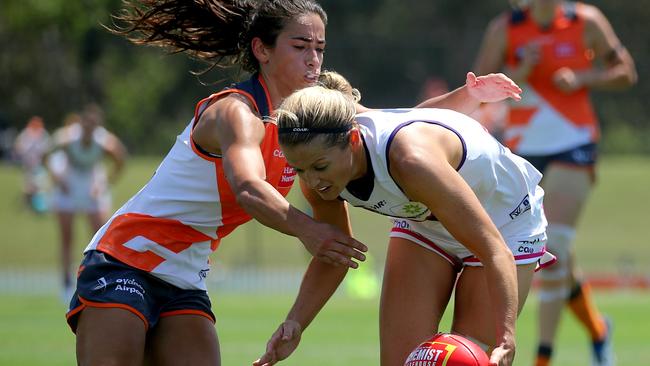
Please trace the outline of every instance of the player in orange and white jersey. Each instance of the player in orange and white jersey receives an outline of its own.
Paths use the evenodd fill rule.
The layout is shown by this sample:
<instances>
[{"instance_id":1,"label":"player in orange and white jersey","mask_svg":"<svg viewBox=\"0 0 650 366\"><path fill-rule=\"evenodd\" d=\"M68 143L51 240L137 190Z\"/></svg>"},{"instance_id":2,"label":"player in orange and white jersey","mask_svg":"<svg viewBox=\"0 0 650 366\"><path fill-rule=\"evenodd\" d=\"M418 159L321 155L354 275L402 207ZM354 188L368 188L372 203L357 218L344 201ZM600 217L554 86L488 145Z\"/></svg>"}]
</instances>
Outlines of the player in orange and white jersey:
<instances>
[{"instance_id":1,"label":"player in orange and white jersey","mask_svg":"<svg viewBox=\"0 0 650 366\"><path fill-rule=\"evenodd\" d=\"M285 96L318 80L325 43L326 13L312 0L254 1L227 2L223 1L144 1L126 1L118 21L128 26L114 30L136 43L153 44L188 53L214 64L239 66L255 75L248 81L209 97L198 103L192 120L182 133L149 182L99 230L88 247L80 267L76 293L66 317L77 337L77 361L82 365L106 363L123 365L166 364L220 365L220 349L204 281L208 268L208 255L216 249L221 239L237 226L253 218L270 227L299 238L310 252L327 263L358 266L351 258L362 260L365 246L333 226L318 223L289 204L283 196L289 191L293 176L277 146L276 127L267 117Z\"/></svg>"},{"instance_id":2,"label":"player in orange and white jersey","mask_svg":"<svg viewBox=\"0 0 650 366\"><path fill-rule=\"evenodd\" d=\"M562 308L568 303L572 311L589 331L592 339L594 365L612 365L609 325L590 300L589 287L580 281L575 265L573 243L577 221L594 182L594 170L600 133L597 119L589 95L591 89L624 89L635 83L637 77L633 60L614 32L608 20L596 7L587 4L552 0L530 0L525 7L504 13L492 20L486 32L475 66L476 73L494 72L502 69L524 89L521 102L511 104L503 137L506 144L516 153L526 158L544 174L542 185L546 193L544 205L549 224L548 231L548 247L558 258L558 263L540 274L541 286L540 292L539 341L537 365L544 366L550 362L556 331Z\"/></svg>"}]
</instances>

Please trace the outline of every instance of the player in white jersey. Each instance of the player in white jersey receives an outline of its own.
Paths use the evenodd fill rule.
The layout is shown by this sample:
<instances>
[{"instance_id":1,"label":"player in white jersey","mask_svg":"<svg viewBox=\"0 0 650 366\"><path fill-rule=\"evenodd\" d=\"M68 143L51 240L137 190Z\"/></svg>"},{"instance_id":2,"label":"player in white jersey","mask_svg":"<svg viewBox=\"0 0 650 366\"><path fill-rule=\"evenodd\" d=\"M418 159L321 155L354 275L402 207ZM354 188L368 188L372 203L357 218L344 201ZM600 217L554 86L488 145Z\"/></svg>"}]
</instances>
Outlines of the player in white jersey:
<instances>
[{"instance_id":1,"label":"player in white jersey","mask_svg":"<svg viewBox=\"0 0 650 366\"><path fill-rule=\"evenodd\" d=\"M439 322L454 290L455 304L452 331L470 337L491 353L491 361L501 365L512 365L515 349L515 321L528 293L535 268L546 260L552 261L552 255L545 254L546 222L542 208L543 190L537 185L542 176L533 166L501 145L477 122L463 114L444 109L399 109L370 111L354 115L359 108L349 96L337 91L318 86L298 91L284 101L278 113L280 143L288 161L298 173L305 196L312 205L316 217L342 226L349 225L348 216L340 215L346 202L392 217L395 224L390 236L381 301L380 337L382 365L401 366L412 349L438 330ZM345 276L345 270L325 267L313 260L304 278L299 295L286 320L273 335L267 346L267 351L254 365L271 365L287 357L297 347L302 331L314 318Z\"/></svg>"},{"instance_id":2,"label":"player in white jersey","mask_svg":"<svg viewBox=\"0 0 650 366\"><path fill-rule=\"evenodd\" d=\"M54 183L52 198L52 207L57 216L61 236L60 257L63 285L63 301L68 302L74 290L71 272L71 255L73 240L73 224L75 214L82 214L87 217L92 232L96 232L106 220L111 204L111 198L109 186L121 173L126 154L126 149L118 138L103 127L103 111L95 104L88 104L84 108L78 121L63 127L54 134L54 144L44 159L48 160L46 166ZM111 173L107 174L103 161L107 158L113 161Z\"/></svg>"}]
</instances>

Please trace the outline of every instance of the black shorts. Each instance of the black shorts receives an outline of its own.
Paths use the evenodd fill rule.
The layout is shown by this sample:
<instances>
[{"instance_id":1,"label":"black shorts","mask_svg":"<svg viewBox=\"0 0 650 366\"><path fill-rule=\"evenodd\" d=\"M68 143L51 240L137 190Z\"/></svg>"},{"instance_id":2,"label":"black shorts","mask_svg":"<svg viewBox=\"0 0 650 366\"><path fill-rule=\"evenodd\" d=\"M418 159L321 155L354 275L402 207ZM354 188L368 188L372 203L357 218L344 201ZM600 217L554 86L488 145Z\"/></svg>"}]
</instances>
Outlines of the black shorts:
<instances>
[{"instance_id":1,"label":"black shorts","mask_svg":"<svg viewBox=\"0 0 650 366\"><path fill-rule=\"evenodd\" d=\"M591 142L590 144L582 145L566 151L550 155L519 155L528 161L538 170L539 170L542 174L549 164L556 162L572 165L579 167L585 167L590 168L595 165L597 158L597 144Z\"/></svg>"},{"instance_id":2,"label":"black shorts","mask_svg":"<svg viewBox=\"0 0 650 366\"><path fill-rule=\"evenodd\" d=\"M204 316L214 323L216 318L211 310L211 303L207 292L203 290L188 290L179 288L153 276L149 273L129 266L102 252L96 251L89 251L85 255L80 267L75 294L72 298L66 317L70 327L75 333L80 312L87 307L121 308L130 311L142 319L147 329L154 327L161 317L192 314Z\"/></svg>"}]
</instances>

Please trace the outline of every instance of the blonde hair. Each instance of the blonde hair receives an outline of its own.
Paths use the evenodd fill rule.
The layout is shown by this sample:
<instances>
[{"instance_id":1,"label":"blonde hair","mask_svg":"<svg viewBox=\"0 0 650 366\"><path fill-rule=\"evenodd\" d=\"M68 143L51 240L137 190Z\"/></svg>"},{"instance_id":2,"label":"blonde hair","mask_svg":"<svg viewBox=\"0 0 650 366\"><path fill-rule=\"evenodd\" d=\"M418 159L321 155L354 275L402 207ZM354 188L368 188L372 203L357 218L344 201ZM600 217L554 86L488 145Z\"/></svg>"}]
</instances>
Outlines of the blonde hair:
<instances>
[{"instance_id":1,"label":"blonde hair","mask_svg":"<svg viewBox=\"0 0 650 366\"><path fill-rule=\"evenodd\" d=\"M348 96L355 102L359 102L361 99L361 94L358 89L352 87L350 83L347 79L337 72L328 70L321 73L319 77L319 85L320 85L328 89L337 90Z\"/></svg>"},{"instance_id":2,"label":"blonde hair","mask_svg":"<svg viewBox=\"0 0 650 366\"><path fill-rule=\"evenodd\" d=\"M318 85L298 90L284 100L277 112L277 120L280 131L279 140L282 145L293 146L308 143L321 135L326 146L346 146L349 142L349 131L353 126L356 113L355 101L351 97L338 90L329 89L323 86Z\"/></svg>"}]
</instances>

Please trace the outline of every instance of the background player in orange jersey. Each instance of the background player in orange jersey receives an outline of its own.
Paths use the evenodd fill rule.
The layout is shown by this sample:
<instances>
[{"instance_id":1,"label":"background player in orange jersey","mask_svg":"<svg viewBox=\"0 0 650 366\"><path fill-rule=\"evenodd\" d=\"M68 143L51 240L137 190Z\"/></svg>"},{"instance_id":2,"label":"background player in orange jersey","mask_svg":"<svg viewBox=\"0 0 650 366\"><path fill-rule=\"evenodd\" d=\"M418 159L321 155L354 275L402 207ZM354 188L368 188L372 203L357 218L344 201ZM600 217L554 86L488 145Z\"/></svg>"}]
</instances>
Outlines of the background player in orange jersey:
<instances>
[{"instance_id":1,"label":"background player in orange jersey","mask_svg":"<svg viewBox=\"0 0 650 366\"><path fill-rule=\"evenodd\" d=\"M617 37L605 16L595 6L557 0L531 0L523 7L502 14L489 23L475 66L476 73L494 72L502 69L524 89L521 102L511 106L503 135L504 142L516 153L528 159L544 174L542 185L546 193L544 205L549 224L548 231L548 247L558 258L558 262L547 270L540 273L539 343L537 365L542 366L549 364L556 332L562 310L567 302L571 310L590 333L593 343L593 365L610 365L614 362L611 345L611 323L593 305L587 284L581 281L575 265L573 242L577 222L594 183L594 166L596 162L596 145L599 139L598 123L589 96L589 89L624 89L634 84L637 78L633 59Z\"/></svg>"}]
</instances>

